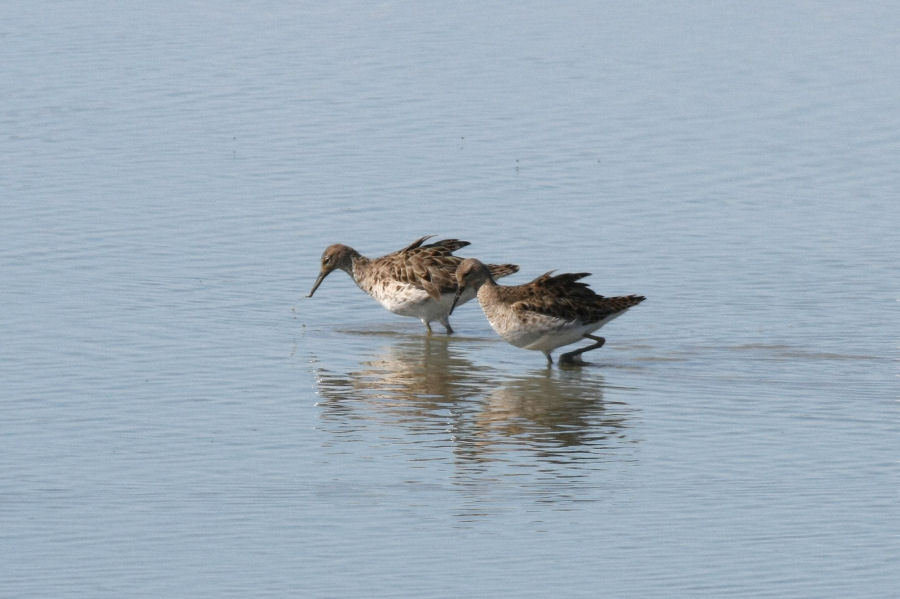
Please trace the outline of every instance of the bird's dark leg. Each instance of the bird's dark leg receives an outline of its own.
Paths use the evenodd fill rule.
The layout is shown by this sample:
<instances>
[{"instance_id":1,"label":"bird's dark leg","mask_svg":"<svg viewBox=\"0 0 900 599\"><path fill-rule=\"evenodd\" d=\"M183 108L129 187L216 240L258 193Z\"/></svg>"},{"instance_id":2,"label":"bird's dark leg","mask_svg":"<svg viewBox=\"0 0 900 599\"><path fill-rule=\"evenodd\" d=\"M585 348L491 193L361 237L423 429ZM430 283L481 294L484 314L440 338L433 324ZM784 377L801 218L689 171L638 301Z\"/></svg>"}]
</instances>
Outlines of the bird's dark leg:
<instances>
[{"instance_id":1,"label":"bird's dark leg","mask_svg":"<svg viewBox=\"0 0 900 599\"><path fill-rule=\"evenodd\" d=\"M549 352L544 352L547 359L547 365L548 367L552 366L553 362L550 352L548 351Z\"/></svg>"},{"instance_id":2,"label":"bird's dark leg","mask_svg":"<svg viewBox=\"0 0 900 599\"><path fill-rule=\"evenodd\" d=\"M441 323L445 328L448 335L453 334L454 332L449 322L449 319L445 319L441 321Z\"/></svg>"},{"instance_id":3,"label":"bird's dark leg","mask_svg":"<svg viewBox=\"0 0 900 599\"><path fill-rule=\"evenodd\" d=\"M594 344L560 355L560 363L578 363L574 360L585 352L597 349L603 346L605 342L605 338L587 334L582 336L588 339L595 340ZM579 357L579 362L581 361Z\"/></svg>"}]
</instances>

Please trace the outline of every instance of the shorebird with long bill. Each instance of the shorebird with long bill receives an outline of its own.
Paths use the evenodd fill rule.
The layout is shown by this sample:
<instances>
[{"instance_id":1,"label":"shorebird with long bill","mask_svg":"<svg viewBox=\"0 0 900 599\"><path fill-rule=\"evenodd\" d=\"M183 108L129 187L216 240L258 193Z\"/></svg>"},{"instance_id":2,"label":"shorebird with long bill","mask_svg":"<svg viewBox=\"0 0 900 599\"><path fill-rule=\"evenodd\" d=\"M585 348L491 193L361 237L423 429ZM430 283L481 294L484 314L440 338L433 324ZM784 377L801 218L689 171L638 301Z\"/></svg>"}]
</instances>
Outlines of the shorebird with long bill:
<instances>
[{"instance_id":1,"label":"shorebird with long bill","mask_svg":"<svg viewBox=\"0 0 900 599\"><path fill-rule=\"evenodd\" d=\"M425 324L428 334L432 333L430 322L439 321L449 335L453 332L449 319L452 307L475 298L474 288L464 293L457 293L456 269L464 259L453 255L454 251L469 245L467 241L447 239L423 245L432 235L421 238L400 250L375 259L369 259L347 245L335 244L326 248L322 255L320 272L308 297L312 297L324 279L333 271L339 269L345 271L359 287L388 310L398 315L417 318ZM483 265L494 279L518 272L519 266L512 264Z\"/></svg>"},{"instance_id":2,"label":"shorebird with long bill","mask_svg":"<svg viewBox=\"0 0 900 599\"><path fill-rule=\"evenodd\" d=\"M549 366L552 362L551 352L555 349L585 339L595 341L590 345L560 355L560 363L581 363L580 355L603 346L606 339L590 334L645 299L645 296L633 295L614 297L605 297L594 292L581 280L590 273L578 273L554 275L550 271L525 284L513 286L498 285L489 267L475 259L466 259L457 268L455 274L458 286L455 297L461 300L475 289L479 302L488 321L497 334L516 347L544 352Z\"/></svg>"}]
</instances>

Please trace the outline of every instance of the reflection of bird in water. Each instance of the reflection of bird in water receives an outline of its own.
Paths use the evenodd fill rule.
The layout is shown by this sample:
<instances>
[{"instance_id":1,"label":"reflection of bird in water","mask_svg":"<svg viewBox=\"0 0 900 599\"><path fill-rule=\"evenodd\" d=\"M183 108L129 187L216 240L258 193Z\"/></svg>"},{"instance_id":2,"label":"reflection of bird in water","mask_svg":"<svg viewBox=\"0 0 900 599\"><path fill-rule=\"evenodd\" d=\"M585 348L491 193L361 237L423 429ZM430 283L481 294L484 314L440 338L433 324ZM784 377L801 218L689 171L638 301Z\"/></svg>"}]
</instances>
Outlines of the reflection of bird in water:
<instances>
[{"instance_id":1,"label":"reflection of bird in water","mask_svg":"<svg viewBox=\"0 0 900 599\"><path fill-rule=\"evenodd\" d=\"M604 379L598 375L577 370L541 370L528 376L498 381L499 373L491 368L476 369L472 363L454 350L453 342L442 336L406 338L385 347L377 357L363 362L360 368L342 375L320 370L317 376L324 417L335 421L344 430L357 429L360 420L378 422L400 427L416 435L410 442L450 443L457 458L470 464L509 458L503 452L523 450L545 459L571 461L608 455L606 451L594 456L597 449L614 449L628 443L625 433L630 410L623 404L606 404L603 399Z\"/></svg>"},{"instance_id":2,"label":"reflection of bird in water","mask_svg":"<svg viewBox=\"0 0 900 599\"><path fill-rule=\"evenodd\" d=\"M389 345L374 359L363 362L362 368L343 375L336 375L320 372L318 378L320 395L337 406L351 400L364 400L366 405L401 416L404 423L414 425L417 429L428 428L436 413L440 412L440 425L446 431L446 410L455 406L459 401L479 395L489 379L484 372L476 370L471 362L452 351L447 337L415 337ZM346 404L339 411L347 410Z\"/></svg>"},{"instance_id":3,"label":"reflection of bird in water","mask_svg":"<svg viewBox=\"0 0 900 599\"><path fill-rule=\"evenodd\" d=\"M513 493L517 498L525 494L543 502L584 502L607 496L615 485L614 479L604 475L605 484L600 488L591 474L599 468L605 469L613 463L626 464L632 457L629 447L634 443L627 435L631 410L626 404L603 402L603 379L583 372L543 370L532 375L510 380L491 391L479 403L481 408L470 422L461 428L467 433L458 439L454 451L456 462L455 482L476 502L473 514L477 515L487 498Z\"/></svg>"},{"instance_id":4,"label":"reflection of bird in water","mask_svg":"<svg viewBox=\"0 0 900 599\"><path fill-rule=\"evenodd\" d=\"M628 413L618 405L618 409L612 409L603 402L603 379L599 377L585 377L578 373L556 373L542 371L535 375L511 380L490 392L483 401L483 406L476 416L472 438L477 451L496 445L507 444L513 439L520 444L552 454L555 450L579 446L610 447L624 443Z\"/></svg>"}]
</instances>

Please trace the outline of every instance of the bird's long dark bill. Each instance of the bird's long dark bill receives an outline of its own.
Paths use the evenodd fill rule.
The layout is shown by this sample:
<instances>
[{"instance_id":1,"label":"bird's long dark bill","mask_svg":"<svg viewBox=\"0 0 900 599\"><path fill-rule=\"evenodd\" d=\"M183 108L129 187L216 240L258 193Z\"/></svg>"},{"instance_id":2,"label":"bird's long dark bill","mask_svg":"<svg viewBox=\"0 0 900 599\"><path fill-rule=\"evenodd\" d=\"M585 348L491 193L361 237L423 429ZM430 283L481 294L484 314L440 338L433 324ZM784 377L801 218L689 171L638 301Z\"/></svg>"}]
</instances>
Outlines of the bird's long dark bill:
<instances>
[{"instance_id":1,"label":"bird's long dark bill","mask_svg":"<svg viewBox=\"0 0 900 599\"><path fill-rule=\"evenodd\" d=\"M331 271L322 271L317 278L312 289L309 293L307 297L312 297L315 292L319 286L326 277Z\"/></svg>"},{"instance_id":2,"label":"bird's long dark bill","mask_svg":"<svg viewBox=\"0 0 900 599\"><path fill-rule=\"evenodd\" d=\"M453 302L450 309L449 314L452 314L458 301L459 300L464 289L464 288L460 287L455 294Z\"/></svg>"}]
</instances>

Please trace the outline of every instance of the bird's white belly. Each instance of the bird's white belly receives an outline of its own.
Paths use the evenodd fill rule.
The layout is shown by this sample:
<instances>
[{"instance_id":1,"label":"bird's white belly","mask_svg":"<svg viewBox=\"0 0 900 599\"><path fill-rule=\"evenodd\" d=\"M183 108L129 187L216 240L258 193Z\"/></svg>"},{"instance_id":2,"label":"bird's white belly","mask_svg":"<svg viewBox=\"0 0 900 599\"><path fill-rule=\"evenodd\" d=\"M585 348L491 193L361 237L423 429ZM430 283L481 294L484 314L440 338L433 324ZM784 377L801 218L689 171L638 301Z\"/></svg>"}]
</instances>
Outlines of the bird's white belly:
<instances>
[{"instance_id":1,"label":"bird's white belly","mask_svg":"<svg viewBox=\"0 0 900 599\"><path fill-rule=\"evenodd\" d=\"M425 291L404 283L389 281L391 282L377 283L370 288L364 290L389 311L403 316L418 317L423 312L424 306L433 300Z\"/></svg>"},{"instance_id":2,"label":"bird's white belly","mask_svg":"<svg viewBox=\"0 0 900 599\"><path fill-rule=\"evenodd\" d=\"M586 335L595 331L626 311L623 310L609 316L604 320L586 324L579 321L565 321L561 319L550 317L543 317L555 322L553 326L546 326L542 333L530 340L526 340L526 344L518 347L545 352L579 341Z\"/></svg>"},{"instance_id":3,"label":"bird's white belly","mask_svg":"<svg viewBox=\"0 0 900 599\"><path fill-rule=\"evenodd\" d=\"M622 313L614 314L602 321L586 324L576 320L569 321L559 318L535 313L519 314L505 306L490 305L484 306L486 315L493 329L505 340L512 345L525 349L546 352L578 341L597 329Z\"/></svg>"},{"instance_id":4,"label":"bird's white belly","mask_svg":"<svg viewBox=\"0 0 900 599\"><path fill-rule=\"evenodd\" d=\"M439 301L431 297L426 291L405 283L391 281L374 285L369 289L364 289L385 308L393 313L403 316L418 318L426 321L441 320L447 317L453 302L454 294L442 294ZM474 291L466 291L460 298L457 305L463 304L474 297Z\"/></svg>"},{"instance_id":5,"label":"bird's white belly","mask_svg":"<svg viewBox=\"0 0 900 599\"><path fill-rule=\"evenodd\" d=\"M498 334L511 344L524 349L546 352L561 346L576 342L585 334L597 327L593 325L588 325L547 316L538 316L524 321L518 319L504 327L494 327Z\"/></svg>"}]
</instances>

